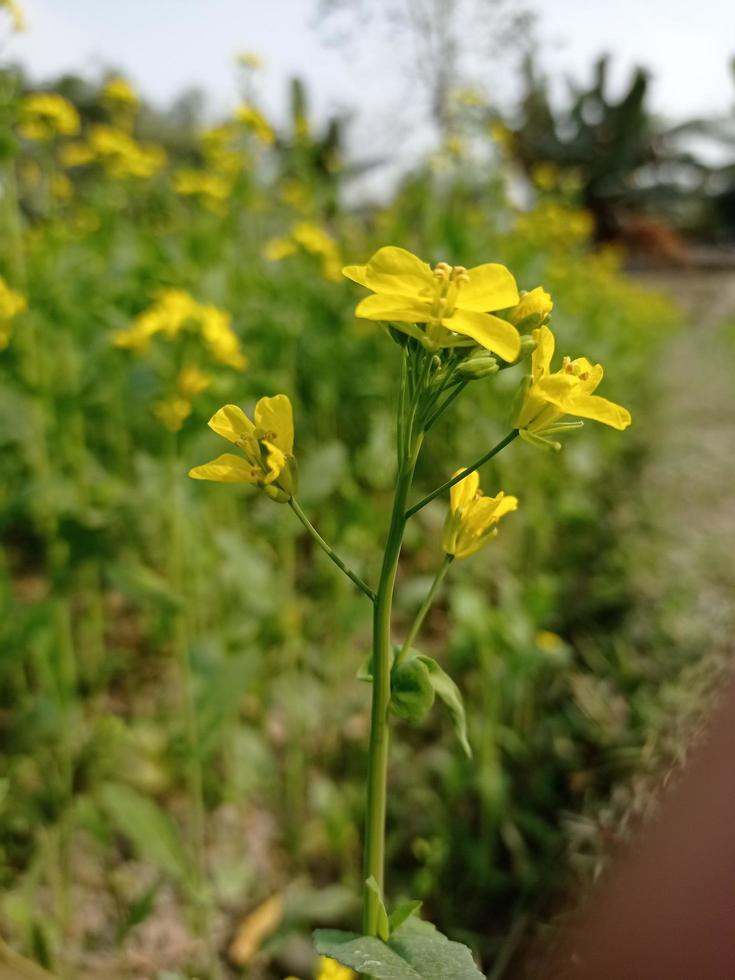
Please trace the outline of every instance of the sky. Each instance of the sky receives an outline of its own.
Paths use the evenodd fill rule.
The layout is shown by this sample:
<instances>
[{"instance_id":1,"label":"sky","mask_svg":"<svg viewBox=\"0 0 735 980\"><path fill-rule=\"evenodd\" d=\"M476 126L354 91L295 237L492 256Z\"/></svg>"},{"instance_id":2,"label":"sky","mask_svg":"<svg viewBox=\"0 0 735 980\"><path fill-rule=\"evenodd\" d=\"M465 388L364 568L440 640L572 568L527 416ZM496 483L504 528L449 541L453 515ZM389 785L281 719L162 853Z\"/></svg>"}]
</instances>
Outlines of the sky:
<instances>
[{"instance_id":1,"label":"sky","mask_svg":"<svg viewBox=\"0 0 735 980\"><path fill-rule=\"evenodd\" d=\"M227 110L236 100L234 57L243 50L258 52L266 64L258 79L260 99L276 119L285 111L287 78L297 73L307 80L314 110L319 117L332 110L350 109L352 148L383 153L392 146L418 146L429 139L414 97L416 86L401 63L402 54L384 30L359 30L352 43L339 46L324 44L325 24L318 19L319 0L38 0L20 0L28 22L28 31L0 42L0 58L22 61L36 81L70 69L93 76L108 66L120 69L153 101L163 105L194 85L206 91L212 114ZM557 77L589 78L591 64L602 51L612 51L612 81L620 85L633 65L640 62L653 70L652 105L662 115L672 119L733 112L735 87L727 65L735 53L735 5L729 0L525 0L538 16L536 31L542 63ZM506 83L503 65L498 63L495 80L501 90Z\"/></svg>"}]
</instances>

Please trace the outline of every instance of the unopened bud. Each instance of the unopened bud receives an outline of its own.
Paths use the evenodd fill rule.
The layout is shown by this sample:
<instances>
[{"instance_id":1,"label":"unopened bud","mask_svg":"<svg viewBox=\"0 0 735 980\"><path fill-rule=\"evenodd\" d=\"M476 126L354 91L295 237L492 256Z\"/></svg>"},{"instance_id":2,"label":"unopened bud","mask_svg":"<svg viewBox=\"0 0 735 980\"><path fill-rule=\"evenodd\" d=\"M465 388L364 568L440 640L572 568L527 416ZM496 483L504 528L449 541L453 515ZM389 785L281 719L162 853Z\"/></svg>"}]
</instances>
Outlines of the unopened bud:
<instances>
[{"instance_id":1,"label":"unopened bud","mask_svg":"<svg viewBox=\"0 0 735 980\"><path fill-rule=\"evenodd\" d=\"M530 354L537 348L537 340L532 335L521 335L521 349L520 356L521 358Z\"/></svg>"},{"instance_id":2,"label":"unopened bud","mask_svg":"<svg viewBox=\"0 0 735 980\"><path fill-rule=\"evenodd\" d=\"M480 351L471 355L459 364L456 371L462 376L471 380L478 380L492 375L498 372L499 366L497 359L487 351Z\"/></svg>"},{"instance_id":3,"label":"unopened bud","mask_svg":"<svg viewBox=\"0 0 735 980\"><path fill-rule=\"evenodd\" d=\"M526 330L533 329L546 322L553 309L553 302L549 293L540 286L523 294L519 302L508 314L508 319L520 330Z\"/></svg>"}]
</instances>

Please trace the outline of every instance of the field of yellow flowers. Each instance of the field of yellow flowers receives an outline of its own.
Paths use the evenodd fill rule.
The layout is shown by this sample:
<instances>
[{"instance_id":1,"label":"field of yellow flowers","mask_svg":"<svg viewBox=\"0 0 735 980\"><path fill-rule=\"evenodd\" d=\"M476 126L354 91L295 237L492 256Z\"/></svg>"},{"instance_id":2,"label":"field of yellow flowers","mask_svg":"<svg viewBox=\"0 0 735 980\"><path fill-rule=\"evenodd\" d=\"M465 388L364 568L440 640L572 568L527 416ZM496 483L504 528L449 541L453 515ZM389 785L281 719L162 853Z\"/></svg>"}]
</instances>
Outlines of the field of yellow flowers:
<instances>
[{"instance_id":1,"label":"field of yellow flowers","mask_svg":"<svg viewBox=\"0 0 735 980\"><path fill-rule=\"evenodd\" d=\"M640 489L655 436L659 361L681 328L671 303L625 280L616 251L592 247L590 218L568 194L536 187L533 204L520 210L509 195L502 133L484 131L482 157L458 144L447 145L397 186L383 205L347 207L344 192L350 176L337 123L314 125L301 86L294 85L291 119L278 128L247 100L226 121L197 131L171 126L156 140L132 85L117 76L82 94L24 90L13 72L0 76L0 378L0 582L2 778L0 782L0 932L15 951L61 978L223 978L344 977L349 973L328 960L317 966L308 935L314 926L355 924L359 889L369 686L356 680L370 648L365 598L328 561L293 515L250 489L187 480L188 471L222 449L205 423L225 403L249 409L264 395L288 391L295 410L301 506L360 578L375 578L394 474L395 345L380 324L354 318L357 289L340 272L389 241L438 262L504 262L525 290L542 285L552 296L559 354L587 354L610 367L605 394L630 408L634 424L625 436L600 426L566 436L562 453L544 452L520 440L484 468L484 481L522 496L522 520L509 521L492 549L459 564L424 625L423 645L449 668L464 692L473 761L464 756L440 713L422 730L401 722L392 750L387 851L395 896L420 899L429 919L470 946L486 974L497 980L598 869L606 848L648 801L646 776L674 758L680 745L665 721L689 709L670 695L696 652L667 632L666 610L641 608L635 559L653 524ZM438 420L415 477L423 493L503 437L502 412L518 379L502 372L472 382L474 395ZM446 504L436 499L409 526L401 560L397 628L406 630L431 580Z\"/></svg>"}]
</instances>

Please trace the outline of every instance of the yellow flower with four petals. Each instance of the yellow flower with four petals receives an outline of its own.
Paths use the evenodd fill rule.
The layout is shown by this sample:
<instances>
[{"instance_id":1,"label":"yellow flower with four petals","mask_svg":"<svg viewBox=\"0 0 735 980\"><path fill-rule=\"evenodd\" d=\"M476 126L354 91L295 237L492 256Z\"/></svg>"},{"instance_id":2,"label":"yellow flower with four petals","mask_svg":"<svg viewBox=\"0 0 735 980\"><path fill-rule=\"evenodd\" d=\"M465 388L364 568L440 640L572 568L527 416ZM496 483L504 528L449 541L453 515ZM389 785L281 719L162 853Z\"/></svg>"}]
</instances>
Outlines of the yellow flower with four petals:
<instances>
[{"instance_id":1,"label":"yellow flower with four petals","mask_svg":"<svg viewBox=\"0 0 735 980\"><path fill-rule=\"evenodd\" d=\"M549 440L548 436L569 429L581 426L581 422L560 422L564 415L572 415L597 421L621 431L631 425L631 416L627 409L594 393L604 377L602 364L593 364L585 357L573 359L564 356L561 368L555 372L549 371L555 348L555 338L548 326L542 326L531 333L537 345L532 355L532 374L525 379L522 390L522 402L514 424L523 439L533 444L557 450L561 448L560 443Z\"/></svg>"},{"instance_id":2,"label":"yellow flower with four petals","mask_svg":"<svg viewBox=\"0 0 735 980\"><path fill-rule=\"evenodd\" d=\"M479 474L475 471L453 486L450 491L450 509L445 522L442 541L442 546L445 553L459 559L468 557L480 550L489 540L497 534L497 524L503 516L518 509L518 499L501 491L494 497L485 496L479 486ZM464 469L459 469L452 476L458 476Z\"/></svg>"},{"instance_id":3,"label":"yellow flower with four petals","mask_svg":"<svg viewBox=\"0 0 735 980\"><path fill-rule=\"evenodd\" d=\"M507 268L500 264L488 263L469 269L440 262L433 268L406 249L388 245L378 250L366 265L350 265L341 270L346 277L372 290L374 294L361 301L354 313L361 318L387 322L418 340L428 349L478 344L509 362L516 361L520 351L520 336L514 325L492 313L514 307L520 300L515 280Z\"/></svg>"},{"instance_id":4,"label":"yellow flower with four petals","mask_svg":"<svg viewBox=\"0 0 735 980\"><path fill-rule=\"evenodd\" d=\"M296 474L293 452L294 430L292 406L287 395L281 394L275 396L260 398L255 407L253 423L237 405L225 405L207 423L215 432L231 442L243 451L244 456L226 453L207 463L193 468L188 472L191 478L218 482L251 484L261 488L273 499L279 502L288 502L295 492Z\"/></svg>"}]
</instances>

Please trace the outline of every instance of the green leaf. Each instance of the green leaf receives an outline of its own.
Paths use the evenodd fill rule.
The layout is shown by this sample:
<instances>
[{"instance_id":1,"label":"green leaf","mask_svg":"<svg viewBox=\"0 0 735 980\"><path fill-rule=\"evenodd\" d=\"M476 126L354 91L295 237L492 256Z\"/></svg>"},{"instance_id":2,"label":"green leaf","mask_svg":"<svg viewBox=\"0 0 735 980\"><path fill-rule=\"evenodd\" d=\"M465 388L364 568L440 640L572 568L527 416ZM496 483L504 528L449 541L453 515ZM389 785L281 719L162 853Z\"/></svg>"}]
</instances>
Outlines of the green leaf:
<instances>
[{"instance_id":1,"label":"green leaf","mask_svg":"<svg viewBox=\"0 0 735 980\"><path fill-rule=\"evenodd\" d=\"M129 839L142 858L158 866L180 882L187 884L191 882L191 867L177 828L167 813L153 801L127 785L109 782L102 785L99 791L100 803L121 834Z\"/></svg>"},{"instance_id":2,"label":"green leaf","mask_svg":"<svg viewBox=\"0 0 735 980\"><path fill-rule=\"evenodd\" d=\"M316 950L318 954L332 958L358 972L380 980L422 980L421 975L414 970L408 962L380 939L337 930L320 929L314 932Z\"/></svg>"},{"instance_id":3,"label":"green leaf","mask_svg":"<svg viewBox=\"0 0 735 980\"><path fill-rule=\"evenodd\" d=\"M391 933L398 930L404 922L419 911L423 903L417 900L412 900L398 905L389 916L389 924Z\"/></svg>"},{"instance_id":4,"label":"green leaf","mask_svg":"<svg viewBox=\"0 0 735 980\"><path fill-rule=\"evenodd\" d=\"M334 930L317 930L314 934L317 953L330 957L360 973L364 973L379 980L467 980L485 980L473 961L470 950L461 944L451 941L430 924L410 917L385 943L377 938Z\"/></svg>"},{"instance_id":5,"label":"green leaf","mask_svg":"<svg viewBox=\"0 0 735 980\"><path fill-rule=\"evenodd\" d=\"M379 885L374 877L370 876L365 883L367 888L376 896L378 903L378 914L377 929L379 938L387 942L390 935L390 928L388 916L385 907Z\"/></svg>"},{"instance_id":6,"label":"green leaf","mask_svg":"<svg viewBox=\"0 0 735 980\"><path fill-rule=\"evenodd\" d=\"M449 940L430 923L411 917L391 936L390 947L405 959L424 980L484 980L483 974L478 970L469 948L460 943Z\"/></svg>"},{"instance_id":7,"label":"green leaf","mask_svg":"<svg viewBox=\"0 0 735 980\"><path fill-rule=\"evenodd\" d=\"M398 716L412 723L419 723L425 719L435 700L435 691L428 668L421 659L413 655L395 665L391 673L391 707Z\"/></svg>"},{"instance_id":8,"label":"green leaf","mask_svg":"<svg viewBox=\"0 0 735 980\"><path fill-rule=\"evenodd\" d=\"M450 714L457 738L468 757L472 758L472 751L468 741L465 712L461 693L455 682L439 665L434 659L424 655L418 655L417 659L425 665L431 684L436 695L443 700Z\"/></svg>"}]
</instances>

